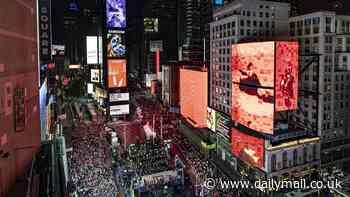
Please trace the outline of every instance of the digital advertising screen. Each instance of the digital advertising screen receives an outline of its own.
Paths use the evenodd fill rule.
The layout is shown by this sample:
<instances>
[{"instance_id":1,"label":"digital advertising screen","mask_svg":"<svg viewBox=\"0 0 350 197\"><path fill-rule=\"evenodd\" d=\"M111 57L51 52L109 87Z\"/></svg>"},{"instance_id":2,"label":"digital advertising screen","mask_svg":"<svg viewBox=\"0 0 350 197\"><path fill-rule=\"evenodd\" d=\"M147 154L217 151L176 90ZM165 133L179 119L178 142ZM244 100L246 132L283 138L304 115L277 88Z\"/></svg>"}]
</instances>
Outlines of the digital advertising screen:
<instances>
[{"instance_id":1,"label":"digital advertising screen","mask_svg":"<svg viewBox=\"0 0 350 197\"><path fill-rule=\"evenodd\" d=\"M91 82L96 82L96 83L100 82L100 74L99 69L91 69Z\"/></svg>"},{"instance_id":2,"label":"digital advertising screen","mask_svg":"<svg viewBox=\"0 0 350 197\"><path fill-rule=\"evenodd\" d=\"M223 0L214 0L214 4L217 5L223 5Z\"/></svg>"},{"instance_id":3,"label":"digital advertising screen","mask_svg":"<svg viewBox=\"0 0 350 197\"><path fill-rule=\"evenodd\" d=\"M39 100L40 118L41 136L41 140L43 141L45 140L46 130L47 119L46 115L47 115L46 109L47 99L47 80L44 80L43 84L42 85L39 90Z\"/></svg>"},{"instance_id":4,"label":"digital advertising screen","mask_svg":"<svg viewBox=\"0 0 350 197\"><path fill-rule=\"evenodd\" d=\"M208 107L207 110L207 125L208 129L209 129L214 132L216 131L216 111L213 109Z\"/></svg>"},{"instance_id":5,"label":"digital advertising screen","mask_svg":"<svg viewBox=\"0 0 350 197\"><path fill-rule=\"evenodd\" d=\"M51 49L52 56L56 56L56 55L60 56L64 56L65 54L65 46L63 45L52 45L52 51Z\"/></svg>"},{"instance_id":6,"label":"digital advertising screen","mask_svg":"<svg viewBox=\"0 0 350 197\"><path fill-rule=\"evenodd\" d=\"M107 21L106 22L107 24L107 28L123 28L123 30L126 26L126 11L125 0L106 0L106 17Z\"/></svg>"},{"instance_id":7,"label":"digital advertising screen","mask_svg":"<svg viewBox=\"0 0 350 197\"><path fill-rule=\"evenodd\" d=\"M233 45L232 52L232 79L234 83L238 83L251 86L266 87L274 87L274 52L275 54L274 42L261 42L257 43L251 43L237 44Z\"/></svg>"},{"instance_id":8,"label":"digital advertising screen","mask_svg":"<svg viewBox=\"0 0 350 197\"><path fill-rule=\"evenodd\" d=\"M258 132L269 134L273 134L274 120L274 90L237 84L232 84L232 119L236 121L242 125L247 127Z\"/></svg>"},{"instance_id":9,"label":"digital advertising screen","mask_svg":"<svg viewBox=\"0 0 350 197\"><path fill-rule=\"evenodd\" d=\"M107 57L125 57L126 50L125 41L125 36L124 31L120 31L112 30L113 31L109 31L107 35Z\"/></svg>"},{"instance_id":10,"label":"digital advertising screen","mask_svg":"<svg viewBox=\"0 0 350 197\"><path fill-rule=\"evenodd\" d=\"M97 36L87 36L86 39L86 48L87 60L87 64L97 64L98 62L98 40Z\"/></svg>"},{"instance_id":11,"label":"digital advertising screen","mask_svg":"<svg viewBox=\"0 0 350 197\"><path fill-rule=\"evenodd\" d=\"M230 138L229 134L231 130L231 118L219 112L217 112L216 115L216 132L217 132L223 136L229 139Z\"/></svg>"},{"instance_id":12,"label":"digital advertising screen","mask_svg":"<svg viewBox=\"0 0 350 197\"><path fill-rule=\"evenodd\" d=\"M109 96L109 101L112 102L127 101L129 101L130 97L129 93L110 93Z\"/></svg>"},{"instance_id":13,"label":"digital advertising screen","mask_svg":"<svg viewBox=\"0 0 350 197\"><path fill-rule=\"evenodd\" d=\"M144 18L144 31L147 32L158 32L158 18Z\"/></svg>"},{"instance_id":14,"label":"digital advertising screen","mask_svg":"<svg viewBox=\"0 0 350 197\"><path fill-rule=\"evenodd\" d=\"M150 52L156 52L158 51L162 52L163 50L163 41L161 40L150 40Z\"/></svg>"},{"instance_id":15,"label":"digital advertising screen","mask_svg":"<svg viewBox=\"0 0 350 197\"><path fill-rule=\"evenodd\" d=\"M129 104L123 104L125 105L120 105L110 106L110 115L125 115L130 113L130 109Z\"/></svg>"},{"instance_id":16,"label":"digital advertising screen","mask_svg":"<svg viewBox=\"0 0 350 197\"><path fill-rule=\"evenodd\" d=\"M275 86L276 90L275 107L276 111L294 110L297 108L298 86L298 72L299 67L298 62L298 53L299 47L297 42L276 42L276 82Z\"/></svg>"},{"instance_id":17,"label":"digital advertising screen","mask_svg":"<svg viewBox=\"0 0 350 197\"><path fill-rule=\"evenodd\" d=\"M201 71L189 69L180 69L180 86L179 90L180 94L180 111L181 115L185 118L195 127L199 128L203 128L207 127L207 112L208 102L207 104L208 98L208 75L206 71Z\"/></svg>"},{"instance_id":18,"label":"digital advertising screen","mask_svg":"<svg viewBox=\"0 0 350 197\"><path fill-rule=\"evenodd\" d=\"M261 139L244 133L235 128L232 128L231 134L231 138L232 154L248 164L249 164L256 167L260 169L264 169L264 139Z\"/></svg>"},{"instance_id":19,"label":"digital advertising screen","mask_svg":"<svg viewBox=\"0 0 350 197\"><path fill-rule=\"evenodd\" d=\"M127 85L127 81L126 76L127 78L126 67L126 60L118 60L114 59L112 60L108 60L108 87L111 88L115 88L126 87Z\"/></svg>"}]
</instances>

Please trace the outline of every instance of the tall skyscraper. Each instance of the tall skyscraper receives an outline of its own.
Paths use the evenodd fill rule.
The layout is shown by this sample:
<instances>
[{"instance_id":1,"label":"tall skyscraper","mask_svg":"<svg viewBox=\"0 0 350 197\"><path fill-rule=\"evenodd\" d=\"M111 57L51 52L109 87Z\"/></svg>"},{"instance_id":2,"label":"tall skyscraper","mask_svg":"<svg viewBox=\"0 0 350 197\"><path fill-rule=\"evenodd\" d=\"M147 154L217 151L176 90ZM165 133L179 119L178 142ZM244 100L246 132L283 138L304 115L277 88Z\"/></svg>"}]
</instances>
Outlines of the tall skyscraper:
<instances>
[{"instance_id":1,"label":"tall skyscraper","mask_svg":"<svg viewBox=\"0 0 350 197\"><path fill-rule=\"evenodd\" d=\"M27 171L35 154L40 146L39 100L39 85L38 60L37 19L37 10L36 1L28 1L24 2L16 1L8 1L1 6L0 18L5 19L0 21L0 114L0 196L8 196L9 191L14 185ZM43 52L48 52L46 49L42 48ZM23 192L20 196L24 196ZM20 17L20 22L17 18Z\"/></svg>"},{"instance_id":2,"label":"tall skyscraper","mask_svg":"<svg viewBox=\"0 0 350 197\"><path fill-rule=\"evenodd\" d=\"M213 123L218 122L214 119L225 119L219 124L210 127L217 139L230 142L232 155L237 159L231 160L239 173L251 181L264 179L287 180L309 179L320 170L320 139L317 134L309 132L305 127L293 125L288 119L288 113L296 109L298 93L297 85L298 71L298 42L287 42L288 38L289 17L290 5L286 3L258 0L236 0L221 7L214 11L213 20L210 24L211 52L209 100L208 116L212 117ZM288 97L282 96L287 93L281 90L282 84L286 82L284 78L294 79L289 81L291 85ZM233 124L226 124L231 129L227 140L227 129L222 129L223 122L227 122L227 118L232 119ZM260 192L269 195L267 190L262 189L261 191L247 191L250 196L258 196ZM281 103L289 107L278 108ZM216 127L221 127L219 133ZM286 40L281 42L272 40ZM293 97L293 102L289 99ZM273 191L278 193L282 191Z\"/></svg>"},{"instance_id":3,"label":"tall skyscraper","mask_svg":"<svg viewBox=\"0 0 350 197\"><path fill-rule=\"evenodd\" d=\"M350 142L350 128L349 121L350 113L349 98L350 76L350 53L350 16L338 15L334 12L316 12L308 14L294 17L290 19L290 36L299 41L301 48L301 62L308 67L300 68L305 70L300 79L300 87L310 93L300 98L300 108L296 113L294 118L298 121L304 122L309 121L309 125L314 125L322 138L322 166L325 167L335 165L339 167L345 167L349 166L350 156L349 148Z\"/></svg>"},{"instance_id":4,"label":"tall skyscraper","mask_svg":"<svg viewBox=\"0 0 350 197\"><path fill-rule=\"evenodd\" d=\"M143 41L142 45L144 50L143 56L144 62L143 64L147 65L147 69L146 72L155 72L156 56L156 49L160 49L160 64L164 64L168 62L168 61L177 60L178 55L177 50L177 33L176 29L177 25L176 10L176 5L177 1L171 0L150 0L143 10Z\"/></svg>"},{"instance_id":5,"label":"tall skyscraper","mask_svg":"<svg viewBox=\"0 0 350 197\"><path fill-rule=\"evenodd\" d=\"M207 0L178 0L178 41L180 60L192 61L196 62L200 62L204 61L205 56L205 61L210 62L210 51L209 24L212 20L212 15L214 7L216 6L215 1Z\"/></svg>"}]
</instances>

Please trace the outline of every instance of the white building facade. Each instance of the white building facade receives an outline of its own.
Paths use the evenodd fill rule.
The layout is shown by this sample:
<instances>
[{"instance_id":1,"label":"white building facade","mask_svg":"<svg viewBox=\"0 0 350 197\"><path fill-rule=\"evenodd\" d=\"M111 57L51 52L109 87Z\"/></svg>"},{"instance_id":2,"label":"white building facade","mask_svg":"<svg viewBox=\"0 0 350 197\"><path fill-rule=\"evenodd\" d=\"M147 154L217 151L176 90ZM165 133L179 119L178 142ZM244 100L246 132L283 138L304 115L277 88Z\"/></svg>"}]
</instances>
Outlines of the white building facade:
<instances>
[{"instance_id":1,"label":"white building facade","mask_svg":"<svg viewBox=\"0 0 350 197\"><path fill-rule=\"evenodd\" d=\"M290 18L290 25L289 29L291 38L298 40L300 45L300 52L301 66L312 64L307 68L300 67L305 70L300 77L299 86L301 90L306 90L317 94L299 97L299 108L296 112L294 117L297 122L308 122L317 128L318 134L321 138L321 153L322 167L336 165L339 167L345 166L346 162L350 161L350 137L349 122L350 108L349 109L350 84L350 16L340 16L333 12L329 12L323 11Z\"/></svg>"}]
</instances>

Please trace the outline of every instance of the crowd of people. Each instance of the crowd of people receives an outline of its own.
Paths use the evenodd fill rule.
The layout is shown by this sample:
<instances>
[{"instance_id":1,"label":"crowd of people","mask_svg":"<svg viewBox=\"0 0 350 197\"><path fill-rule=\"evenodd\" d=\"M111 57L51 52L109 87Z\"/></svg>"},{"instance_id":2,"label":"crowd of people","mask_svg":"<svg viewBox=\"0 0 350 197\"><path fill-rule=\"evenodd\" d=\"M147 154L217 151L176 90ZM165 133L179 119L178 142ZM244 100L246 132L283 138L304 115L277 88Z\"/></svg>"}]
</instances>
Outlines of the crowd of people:
<instances>
[{"instance_id":1,"label":"crowd of people","mask_svg":"<svg viewBox=\"0 0 350 197\"><path fill-rule=\"evenodd\" d=\"M91 197L115 197L117 194L117 187L116 187L111 167L111 163L107 155L108 151L108 147L106 141L98 135L88 135L83 137L80 141L74 143L73 147L73 151L68 156L69 172L71 181L77 189L78 196Z\"/></svg>"},{"instance_id":2,"label":"crowd of people","mask_svg":"<svg viewBox=\"0 0 350 197\"><path fill-rule=\"evenodd\" d=\"M206 190L204 186L204 182L209 178L219 179L220 178L223 180L230 180L228 176L221 171L197 149L195 147L181 132L175 132L172 137L175 143L175 147L173 153L178 154L185 162L186 167L186 172L196 194L200 196L218 196L222 197L229 196L236 196L237 192L229 190L223 190L219 188L215 188L214 190Z\"/></svg>"},{"instance_id":3,"label":"crowd of people","mask_svg":"<svg viewBox=\"0 0 350 197\"><path fill-rule=\"evenodd\" d=\"M105 138L104 125L102 119L96 119L88 124L82 124L82 122L75 127L72 133L72 146L73 150L67 154L67 159L68 161L70 182L76 190L77 196L82 197L116 197L118 191L116 185L115 180L111 166L112 164L110 154L110 146ZM90 111L94 110L90 106Z\"/></svg>"},{"instance_id":4,"label":"crowd of people","mask_svg":"<svg viewBox=\"0 0 350 197\"><path fill-rule=\"evenodd\" d=\"M164 146L162 146L157 139L154 143L151 141L146 141L146 143L142 144L138 144L129 147L128 155L128 159L133 165L138 174L142 176L145 175L156 173L164 171L169 170L169 166L167 152Z\"/></svg>"}]
</instances>

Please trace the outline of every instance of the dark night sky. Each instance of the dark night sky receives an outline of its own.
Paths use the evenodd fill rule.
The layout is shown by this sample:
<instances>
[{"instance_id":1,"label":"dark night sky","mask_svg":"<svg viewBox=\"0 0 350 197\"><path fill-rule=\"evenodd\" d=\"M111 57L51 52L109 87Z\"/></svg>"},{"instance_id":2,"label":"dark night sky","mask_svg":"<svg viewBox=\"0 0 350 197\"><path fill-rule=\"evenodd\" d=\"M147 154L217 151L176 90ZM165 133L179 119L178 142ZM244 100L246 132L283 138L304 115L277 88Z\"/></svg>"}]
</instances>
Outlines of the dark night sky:
<instances>
[{"instance_id":1,"label":"dark night sky","mask_svg":"<svg viewBox=\"0 0 350 197\"><path fill-rule=\"evenodd\" d=\"M310 13L310 12L323 10L336 11L340 13L338 14L346 14L350 15L350 1L348 0L302 0L300 1L299 1L301 5L300 4L300 9L301 9L303 13Z\"/></svg>"},{"instance_id":2,"label":"dark night sky","mask_svg":"<svg viewBox=\"0 0 350 197\"><path fill-rule=\"evenodd\" d=\"M324 10L337 11L341 14L346 14L350 15L350 0L296 0L300 2L299 6L302 13L311 13L309 12ZM80 1L87 1L85 0L52 0L52 14L53 28L52 26L53 34L53 44L63 44L62 42L64 38L63 29L63 15L64 9L66 9L64 4L71 1L75 1L79 4ZM141 17L141 11L143 5L149 3L153 0L127 0L127 18Z\"/></svg>"}]
</instances>

